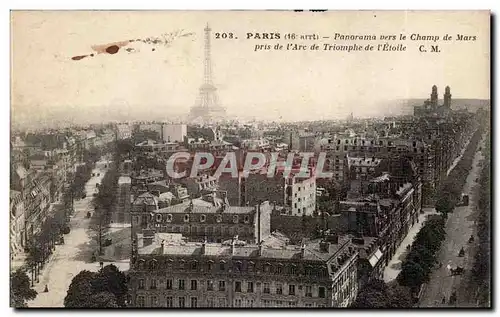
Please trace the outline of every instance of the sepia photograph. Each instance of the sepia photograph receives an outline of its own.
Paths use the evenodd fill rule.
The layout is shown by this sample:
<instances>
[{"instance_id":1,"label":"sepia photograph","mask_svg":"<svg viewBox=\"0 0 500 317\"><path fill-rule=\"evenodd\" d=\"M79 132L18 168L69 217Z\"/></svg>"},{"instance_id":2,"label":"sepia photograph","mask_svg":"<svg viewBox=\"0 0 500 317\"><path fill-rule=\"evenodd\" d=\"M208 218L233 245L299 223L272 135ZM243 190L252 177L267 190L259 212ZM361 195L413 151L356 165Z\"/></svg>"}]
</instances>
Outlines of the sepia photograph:
<instances>
[{"instance_id":1,"label":"sepia photograph","mask_svg":"<svg viewBox=\"0 0 500 317\"><path fill-rule=\"evenodd\" d=\"M209 11L10 11L10 181L9 204L10 306L14 308L215 309L351 309L492 308L491 159L491 11L331 11L327 10Z\"/></svg>"}]
</instances>

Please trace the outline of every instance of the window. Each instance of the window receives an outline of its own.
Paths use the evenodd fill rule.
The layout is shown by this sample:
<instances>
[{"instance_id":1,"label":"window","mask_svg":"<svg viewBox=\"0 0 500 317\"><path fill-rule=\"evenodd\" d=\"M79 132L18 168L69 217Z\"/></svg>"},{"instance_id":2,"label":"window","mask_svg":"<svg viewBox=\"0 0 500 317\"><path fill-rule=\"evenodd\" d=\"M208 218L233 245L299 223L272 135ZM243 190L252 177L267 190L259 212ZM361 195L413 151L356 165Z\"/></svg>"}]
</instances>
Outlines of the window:
<instances>
[{"instance_id":1,"label":"window","mask_svg":"<svg viewBox=\"0 0 500 317\"><path fill-rule=\"evenodd\" d=\"M171 214L167 214L166 219L167 222L171 222L172 220L172 215Z\"/></svg>"},{"instance_id":2,"label":"window","mask_svg":"<svg viewBox=\"0 0 500 317\"><path fill-rule=\"evenodd\" d=\"M217 223L220 223L222 220L222 215L217 215L216 220Z\"/></svg>"},{"instance_id":3,"label":"window","mask_svg":"<svg viewBox=\"0 0 500 317\"><path fill-rule=\"evenodd\" d=\"M264 266L264 272L269 273L271 270L271 265L270 263L266 263Z\"/></svg>"},{"instance_id":4,"label":"window","mask_svg":"<svg viewBox=\"0 0 500 317\"><path fill-rule=\"evenodd\" d=\"M151 282L150 289L156 289L157 287L157 281L156 279L152 279Z\"/></svg>"},{"instance_id":5,"label":"window","mask_svg":"<svg viewBox=\"0 0 500 317\"><path fill-rule=\"evenodd\" d=\"M297 274L297 269L296 265L293 265L293 263L290 267L290 274L294 275Z\"/></svg>"},{"instance_id":6,"label":"window","mask_svg":"<svg viewBox=\"0 0 500 317\"><path fill-rule=\"evenodd\" d=\"M290 286L289 284L289 295L295 295L295 285L291 284Z\"/></svg>"},{"instance_id":7,"label":"window","mask_svg":"<svg viewBox=\"0 0 500 317\"><path fill-rule=\"evenodd\" d=\"M240 281L236 281L235 284L235 292L241 292L241 283Z\"/></svg>"},{"instance_id":8,"label":"window","mask_svg":"<svg viewBox=\"0 0 500 317\"><path fill-rule=\"evenodd\" d=\"M219 291L225 291L225 281L219 281Z\"/></svg>"},{"instance_id":9,"label":"window","mask_svg":"<svg viewBox=\"0 0 500 317\"><path fill-rule=\"evenodd\" d=\"M139 279L138 284L138 289L144 289L144 279Z\"/></svg>"},{"instance_id":10,"label":"window","mask_svg":"<svg viewBox=\"0 0 500 317\"><path fill-rule=\"evenodd\" d=\"M173 297L171 296L167 296L166 299L166 307L170 308L173 307Z\"/></svg>"},{"instance_id":11,"label":"window","mask_svg":"<svg viewBox=\"0 0 500 317\"><path fill-rule=\"evenodd\" d=\"M254 307L254 300L252 299L247 299L247 302L246 307Z\"/></svg>"},{"instance_id":12,"label":"window","mask_svg":"<svg viewBox=\"0 0 500 317\"><path fill-rule=\"evenodd\" d=\"M179 263L179 268L180 270L184 270L185 266L185 260L180 260Z\"/></svg>"},{"instance_id":13,"label":"window","mask_svg":"<svg viewBox=\"0 0 500 317\"><path fill-rule=\"evenodd\" d=\"M241 272L242 270L242 262L240 261L236 261L234 264L235 271L237 272Z\"/></svg>"},{"instance_id":14,"label":"window","mask_svg":"<svg viewBox=\"0 0 500 317\"><path fill-rule=\"evenodd\" d=\"M212 280L207 280L207 291L213 291L214 289L214 284Z\"/></svg>"},{"instance_id":15,"label":"window","mask_svg":"<svg viewBox=\"0 0 500 317\"><path fill-rule=\"evenodd\" d=\"M224 271L225 269L225 262L223 261L221 261L219 265L219 269L220 271Z\"/></svg>"},{"instance_id":16,"label":"window","mask_svg":"<svg viewBox=\"0 0 500 317\"><path fill-rule=\"evenodd\" d=\"M219 298L219 307L226 307L226 298Z\"/></svg>"},{"instance_id":17,"label":"window","mask_svg":"<svg viewBox=\"0 0 500 317\"><path fill-rule=\"evenodd\" d=\"M197 280L191 280L191 290L197 290Z\"/></svg>"},{"instance_id":18,"label":"window","mask_svg":"<svg viewBox=\"0 0 500 317\"><path fill-rule=\"evenodd\" d=\"M242 301L241 299L235 299L234 301L235 307L241 307Z\"/></svg>"},{"instance_id":19,"label":"window","mask_svg":"<svg viewBox=\"0 0 500 317\"><path fill-rule=\"evenodd\" d=\"M166 282L166 288L167 290L171 290L172 288L172 283L173 285L172 281L173 283L172 279L167 279Z\"/></svg>"},{"instance_id":20,"label":"window","mask_svg":"<svg viewBox=\"0 0 500 317\"><path fill-rule=\"evenodd\" d=\"M326 294L325 290L325 287L319 287L319 297L321 298L325 298L325 292Z\"/></svg>"},{"instance_id":21,"label":"window","mask_svg":"<svg viewBox=\"0 0 500 317\"><path fill-rule=\"evenodd\" d=\"M280 294L279 295L283 294L283 287L281 283L278 283L276 286L276 294Z\"/></svg>"},{"instance_id":22,"label":"window","mask_svg":"<svg viewBox=\"0 0 500 317\"><path fill-rule=\"evenodd\" d=\"M185 288L185 281L181 279L180 279L178 283L178 287L179 285L178 289L180 290L184 290Z\"/></svg>"},{"instance_id":23,"label":"window","mask_svg":"<svg viewBox=\"0 0 500 317\"><path fill-rule=\"evenodd\" d=\"M238 216L239 215L234 215L233 218L233 223L238 223L238 219L239 221Z\"/></svg>"},{"instance_id":24,"label":"window","mask_svg":"<svg viewBox=\"0 0 500 317\"><path fill-rule=\"evenodd\" d=\"M151 296L150 300L151 302L151 306L153 307L157 307L158 305L158 297L156 296Z\"/></svg>"},{"instance_id":25,"label":"window","mask_svg":"<svg viewBox=\"0 0 500 317\"><path fill-rule=\"evenodd\" d=\"M137 299L137 306L140 307L145 307L145 297L143 296L138 296Z\"/></svg>"},{"instance_id":26,"label":"window","mask_svg":"<svg viewBox=\"0 0 500 317\"><path fill-rule=\"evenodd\" d=\"M306 286L305 289L305 296L308 297L312 297L312 287L310 286Z\"/></svg>"},{"instance_id":27,"label":"window","mask_svg":"<svg viewBox=\"0 0 500 317\"><path fill-rule=\"evenodd\" d=\"M254 291L254 286L253 282L248 282L247 285L247 292L249 293L253 293Z\"/></svg>"},{"instance_id":28,"label":"window","mask_svg":"<svg viewBox=\"0 0 500 317\"><path fill-rule=\"evenodd\" d=\"M206 220L206 215L201 215L200 218L200 222L205 222Z\"/></svg>"},{"instance_id":29,"label":"window","mask_svg":"<svg viewBox=\"0 0 500 317\"><path fill-rule=\"evenodd\" d=\"M249 223L249 216L247 215L244 216L244 221L245 223Z\"/></svg>"},{"instance_id":30,"label":"window","mask_svg":"<svg viewBox=\"0 0 500 317\"><path fill-rule=\"evenodd\" d=\"M206 265L207 265L207 271L209 271L209 272L213 270L213 261L209 260Z\"/></svg>"},{"instance_id":31,"label":"window","mask_svg":"<svg viewBox=\"0 0 500 317\"><path fill-rule=\"evenodd\" d=\"M263 293L265 293L269 294L270 292L270 290L269 283L264 283L263 288Z\"/></svg>"},{"instance_id":32,"label":"window","mask_svg":"<svg viewBox=\"0 0 500 317\"><path fill-rule=\"evenodd\" d=\"M193 308L197 307L197 297L191 297L191 306L189 307Z\"/></svg>"},{"instance_id":33,"label":"window","mask_svg":"<svg viewBox=\"0 0 500 317\"><path fill-rule=\"evenodd\" d=\"M185 215L184 216L184 222L189 222L189 215L187 214Z\"/></svg>"},{"instance_id":34,"label":"window","mask_svg":"<svg viewBox=\"0 0 500 317\"><path fill-rule=\"evenodd\" d=\"M191 270L197 270L197 268L198 262L196 261L192 261L191 264Z\"/></svg>"},{"instance_id":35,"label":"window","mask_svg":"<svg viewBox=\"0 0 500 317\"><path fill-rule=\"evenodd\" d=\"M183 308L185 307L185 298L183 297L179 297L178 300L178 307Z\"/></svg>"},{"instance_id":36,"label":"window","mask_svg":"<svg viewBox=\"0 0 500 317\"><path fill-rule=\"evenodd\" d=\"M212 298L208 298L207 301L207 307L211 308L215 307L214 299Z\"/></svg>"}]
</instances>

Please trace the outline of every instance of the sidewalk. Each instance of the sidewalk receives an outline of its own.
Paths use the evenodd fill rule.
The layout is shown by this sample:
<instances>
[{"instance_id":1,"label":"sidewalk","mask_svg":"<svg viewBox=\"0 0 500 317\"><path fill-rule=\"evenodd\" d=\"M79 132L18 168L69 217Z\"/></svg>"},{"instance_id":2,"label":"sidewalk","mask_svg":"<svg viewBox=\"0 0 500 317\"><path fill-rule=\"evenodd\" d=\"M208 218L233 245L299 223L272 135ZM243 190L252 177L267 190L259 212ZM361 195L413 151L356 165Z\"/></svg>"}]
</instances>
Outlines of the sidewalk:
<instances>
[{"instance_id":1,"label":"sidewalk","mask_svg":"<svg viewBox=\"0 0 500 317\"><path fill-rule=\"evenodd\" d=\"M409 231L407 235L404 239L401 244L397 249L394 255L389 263L384 270L384 282L388 283L396 279L401 270L402 261L405 259L407 250L406 247L412 244L415 237L422 227L427 219L428 215L437 214L434 208L423 208L424 213L419 215L419 222L414 225Z\"/></svg>"}]
</instances>

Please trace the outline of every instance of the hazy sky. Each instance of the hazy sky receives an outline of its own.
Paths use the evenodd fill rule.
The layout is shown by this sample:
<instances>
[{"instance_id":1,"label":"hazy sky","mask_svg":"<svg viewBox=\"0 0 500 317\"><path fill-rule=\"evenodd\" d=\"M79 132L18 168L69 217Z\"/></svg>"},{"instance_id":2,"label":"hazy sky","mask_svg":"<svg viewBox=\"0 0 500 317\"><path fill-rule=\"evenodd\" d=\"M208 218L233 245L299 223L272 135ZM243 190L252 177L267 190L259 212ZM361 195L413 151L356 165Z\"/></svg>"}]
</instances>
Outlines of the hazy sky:
<instances>
[{"instance_id":1,"label":"hazy sky","mask_svg":"<svg viewBox=\"0 0 500 317\"><path fill-rule=\"evenodd\" d=\"M265 119L306 120L329 118L343 118L352 111L357 116L375 115L388 110L383 101L404 98L428 98L432 84L437 84L441 100L445 85L451 86L453 97L489 99L490 95L489 27L490 21L489 12L377 12L363 11L316 13L270 12L119 12L16 12L12 13L12 106L14 120L32 121L58 119L66 119L75 121L146 118L169 119L172 114L187 114L195 102L203 76L203 28L208 21L214 32L234 32L238 40L211 39L214 79L221 103L231 115ZM434 43L405 41L407 52L271 51L253 52L255 44L291 43L282 36L290 32L333 37L335 33L347 34L392 35L419 33L423 35L452 35L454 41ZM178 30L195 35L175 39L169 46L132 43L123 47L115 54L97 54L91 46L114 42L153 37ZM280 32L281 40L245 40L246 32ZM421 44L440 44L441 53L420 53L417 48ZM460 34L477 36L474 42L456 42L455 37ZM341 42L325 39L318 42L321 47L323 43L337 44L356 43L366 45L368 41ZM76 61L71 57L92 53L96 55ZM311 45L312 41L295 41L295 43ZM136 51L127 53L126 47ZM374 44L387 42L376 40Z\"/></svg>"}]
</instances>

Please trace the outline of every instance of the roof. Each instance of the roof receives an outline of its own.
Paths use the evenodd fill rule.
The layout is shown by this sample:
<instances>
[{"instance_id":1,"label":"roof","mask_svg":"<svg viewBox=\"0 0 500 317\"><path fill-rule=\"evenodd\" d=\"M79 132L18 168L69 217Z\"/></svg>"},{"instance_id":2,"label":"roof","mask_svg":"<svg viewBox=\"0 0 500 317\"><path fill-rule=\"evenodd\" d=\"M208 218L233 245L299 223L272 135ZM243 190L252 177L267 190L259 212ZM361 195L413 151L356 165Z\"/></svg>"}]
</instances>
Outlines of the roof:
<instances>
[{"instance_id":1,"label":"roof","mask_svg":"<svg viewBox=\"0 0 500 317\"><path fill-rule=\"evenodd\" d=\"M362 158L352 157L348 157L348 164L349 168L352 166L369 167L373 167L377 166L383 161L379 158Z\"/></svg>"},{"instance_id":2,"label":"roof","mask_svg":"<svg viewBox=\"0 0 500 317\"><path fill-rule=\"evenodd\" d=\"M28 172L23 166L19 165L16 168L16 173L20 179L23 179L27 177L28 173Z\"/></svg>"},{"instance_id":3,"label":"roof","mask_svg":"<svg viewBox=\"0 0 500 317\"><path fill-rule=\"evenodd\" d=\"M268 247L264 245L260 246L255 244L249 245L243 245L235 244L234 246L217 243L205 243L203 254L202 252L203 243L189 242L184 242L180 240L175 241L164 239L168 236L156 233L153 238L153 242L149 245L144 246L144 234L138 234L138 254L160 254L162 241L164 240L163 255L182 256L198 256L202 255L206 256L234 258L250 258L257 257L261 258L289 260L296 259L300 259L308 261L317 261L326 262L340 250L344 246L350 243L349 238L339 240L339 244L329 244L328 252L324 252L320 251L320 240L312 241L305 243L304 248L304 256L301 255L302 251L300 246L296 245L283 246L278 248ZM261 248L260 254L258 249Z\"/></svg>"},{"instance_id":4,"label":"roof","mask_svg":"<svg viewBox=\"0 0 500 317\"><path fill-rule=\"evenodd\" d=\"M118 184L120 185L121 184L130 184L131 182L131 178L127 176L120 176L118 180Z\"/></svg>"},{"instance_id":5,"label":"roof","mask_svg":"<svg viewBox=\"0 0 500 317\"><path fill-rule=\"evenodd\" d=\"M384 173L380 176L376 177L369 181L372 182L382 182L389 181L390 179L390 174L388 173Z\"/></svg>"},{"instance_id":6,"label":"roof","mask_svg":"<svg viewBox=\"0 0 500 317\"><path fill-rule=\"evenodd\" d=\"M152 194L147 192L140 195L134 200L133 205L144 205L142 204L149 205L157 205L157 198Z\"/></svg>"},{"instance_id":7,"label":"roof","mask_svg":"<svg viewBox=\"0 0 500 317\"><path fill-rule=\"evenodd\" d=\"M190 201L188 201L156 210L155 213L215 213L221 210L221 206L215 206L213 203L205 201L201 199L193 199ZM227 214L247 214L252 212L256 208L252 207L227 206L223 212ZM190 205L192 201L192 206ZM190 211L190 206L192 208Z\"/></svg>"}]
</instances>

